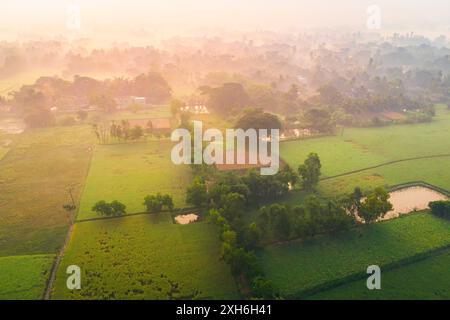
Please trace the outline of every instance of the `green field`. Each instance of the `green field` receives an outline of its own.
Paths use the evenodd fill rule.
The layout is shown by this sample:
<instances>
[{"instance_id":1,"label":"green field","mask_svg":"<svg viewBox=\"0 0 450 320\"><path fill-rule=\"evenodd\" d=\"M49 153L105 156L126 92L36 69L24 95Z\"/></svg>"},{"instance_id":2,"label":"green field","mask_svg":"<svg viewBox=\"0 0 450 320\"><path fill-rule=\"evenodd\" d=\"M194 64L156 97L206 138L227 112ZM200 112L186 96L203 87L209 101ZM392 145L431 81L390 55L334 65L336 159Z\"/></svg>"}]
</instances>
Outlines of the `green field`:
<instances>
[{"instance_id":1,"label":"green field","mask_svg":"<svg viewBox=\"0 0 450 320\"><path fill-rule=\"evenodd\" d=\"M89 127L53 128L26 132L16 137L13 147L0 163L0 256L55 253L62 245L69 223L69 216L62 206L71 202L68 191L71 187L76 202L79 199L88 170L91 156L89 149L94 138Z\"/></svg>"},{"instance_id":2,"label":"green field","mask_svg":"<svg viewBox=\"0 0 450 320\"><path fill-rule=\"evenodd\" d=\"M128 214L146 211L143 203L145 196L159 192L173 195L176 207L185 207L185 192L187 185L192 181L190 166L177 166L173 164L170 157L173 144L169 141L154 141L146 143L103 145L97 146L83 195L78 220L99 216L91 211L92 205L101 200L111 201L118 200L126 205Z\"/></svg>"},{"instance_id":3,"label":"green field","mask_svg":"<svg viewBox=\"0 0 450 320\"><path fill-rule=\"evenodd\" d=\"M0 257L0 300L34 300L41 299L43 295L51 266L54 259L54 255L36 255L32 256L20 256Z\"/></svg>"},{"instance_id":4,"label":"green field","mask_svg":"<svg viewBox=\"0 0 450 320\"><path fill-rule=\"evenodd\" d=\"M146 215L91 222L77 223L59 270L53 297L55 299L178 299L182 298L209 299L227 299L238 298L236 288L228 266L219 259L219 241L215 227L206 223L197 223L183 226L173 224L170 214ZM82 290L71 292L66 287L66 268L70 265L78 265L82 271Z\"/></svg>"},{"instance_id":5,"label":"green field","mask_svg":"<svg viewBox=\"0 0 450 320\"><path fill-rule=\"evenodd\" d=\"M414 160L385 166L375 169L371 169L363 172L322 181L319 185L319 190L323 195L332 196L352 192L354 187L358 186L367 191L379 186L386 187L406 183L413 181L423 181L450 191L450 172L449 168L450 162L450 157L443 157L441 158Z\"/></svg>"},{"instance_id":6,"label":"green field","mask_svg":"<svg viewBox=\"0 0 450 320\"><path fill-rule=\"evenodd\" d=\"M427 213L408 215L402 218L354 229L342 234L318 237L311 240L267 247L260 254L260 260L267 275L282 292L285 296L293 296L302 291L307 290L365 271L368 266L373 265L381 266L432 250L446 246L450 244L450 222L435 217Z\"/></svg>"},{"instance_id":7,"label":"green field","mask_svg":"<svg viewBox=\"0 0 450 320\"><path fill-rule=\"evenodd\" d=\"M441 106L437 110L437 115L433 122L420 124L394 125L381 128L350 128L345 130L342 136L327 137L303 140L284 142L279 146L282 158L293 167L297 168L305 159L310 152L315 152L319 154L323 165L322 172L324 177L332 176L377 165L391 161L416 157L446 154L450 154L450 141L449 137L450 127L450 112Z\"/></svg>"},{"instance_id":8,"label":"green field","mask_svg":"<svg viewBox=\"0 0 450 320\"><path fill-rule=\"evenodd\" d=\"M328 299L337 300L335 299L370 300L380 299L387 300L401 300L410 299L415 300L419 299L438 300L442 299L446 300L450 299L450 275L449 271L450 261L450 249L446 252L419 262L392 270L384 272L382 271L381 290L368 290L366 286L366 280L356 281L332 290L322 292L308 298L315 300Z\"/></svg>"}]
</instances>

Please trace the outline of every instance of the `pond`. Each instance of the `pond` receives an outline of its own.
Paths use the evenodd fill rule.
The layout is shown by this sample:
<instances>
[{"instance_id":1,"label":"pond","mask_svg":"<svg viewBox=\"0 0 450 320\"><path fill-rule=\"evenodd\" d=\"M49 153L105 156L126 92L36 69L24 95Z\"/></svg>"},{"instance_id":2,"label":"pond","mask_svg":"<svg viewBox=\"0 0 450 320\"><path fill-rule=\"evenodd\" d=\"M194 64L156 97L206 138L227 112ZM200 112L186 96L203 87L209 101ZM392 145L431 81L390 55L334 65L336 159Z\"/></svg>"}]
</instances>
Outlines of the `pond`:
<instances>
[{"instance_id":1,"label":"pond","mask_svg":"<svg viewBox=\"0 0 450 320\"><path fill-rule=\"evenodd\" d=\"M382 220L387 220L399 217L401 215L407 214L412 212L417 211L425 210L429 208L429 203L435 201L448 200L448 197L443 194L429 188L420 186L415 187L410 187L391 192L389 201L393 204L393 210L387 213Z\"/></svg>"}]
</instances>

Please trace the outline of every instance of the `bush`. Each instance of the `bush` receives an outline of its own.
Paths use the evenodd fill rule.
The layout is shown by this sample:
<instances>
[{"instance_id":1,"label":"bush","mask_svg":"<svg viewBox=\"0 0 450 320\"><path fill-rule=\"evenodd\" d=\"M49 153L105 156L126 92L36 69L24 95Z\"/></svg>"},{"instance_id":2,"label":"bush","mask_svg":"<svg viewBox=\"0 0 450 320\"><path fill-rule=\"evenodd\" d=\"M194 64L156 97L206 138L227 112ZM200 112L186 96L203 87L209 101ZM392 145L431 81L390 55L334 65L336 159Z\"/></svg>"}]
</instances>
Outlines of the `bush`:
<instances>
[{"instance_id":1,"label":"bush","mask_svg":"<svg viewBox=\"0 0 450 320\"><path fill-rule=\"evenodd\" d=\"M433 214L440 217L446 218L450 218L450 201L435 201L437 202L432 202L428 205L431 209Z\"/></svg>"}]
</instances>

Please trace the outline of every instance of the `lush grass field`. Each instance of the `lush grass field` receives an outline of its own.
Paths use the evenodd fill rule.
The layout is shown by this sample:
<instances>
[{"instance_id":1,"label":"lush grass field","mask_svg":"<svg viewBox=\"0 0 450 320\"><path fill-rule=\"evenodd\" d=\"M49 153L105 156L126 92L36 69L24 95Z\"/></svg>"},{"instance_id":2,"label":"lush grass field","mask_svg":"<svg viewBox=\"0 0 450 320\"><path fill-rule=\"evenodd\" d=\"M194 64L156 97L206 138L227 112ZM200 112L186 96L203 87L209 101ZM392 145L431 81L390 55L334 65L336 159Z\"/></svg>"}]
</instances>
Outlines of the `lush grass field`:
<instances>
[{"instance_id":1,"label":"lush grass field","mask_svg":"<svg viewBox=\"0 0 450 320\"><path fill-rule=\"evenodd\" d=\"M381 282L382 290L368 290L366 286L366 280L358 281L327 291L322 292L308 298L315 300L331 299L372 300L378 299L389 300L405 300L403 299L422 300L446 300L450 299L450 274L449 270L450 262L450 250L447 250L445 253L431 257L425 260L393 270L382 272Z\"/></svg>"},{"instance_id":2,"label":"lush grass field","mask_svg":"<svg viewBox=\"0 0 450 320\"><path fill-rule=\"evenodd\" d=\"M389 165L374 169L371 169L363 172L326 180L320 182L318 190L323 194L327 196L332 196L344 193L349 193L353 191L354 187L359 186L364 190L371 190L378 186L382 186L386 187L405 183L413 181L424 181L428 183L445 189L450 191L450 157L443 157L441 158L415 160Z\"/></svg>"},{"instance_id":3,"label":"lush grass field","mask_svg":"<svg viewBox=\"0 0 450 320\"><path fill-rule=\"evenodd\" d=\"M30 256L20 256L0 257L0 300L34 300L41 299L45 290L46 282L48 278L51 266L54 259L54 255L34 255Z\"/></svg>"},{"instance_id":4,"label":"lush grass field","mask_svg":"<svg viewBox=\"0 0 450 320\"><path fill-rule=\"evenodd\" d=\"M0 163L0 256L54 253L62 245L69 222L69 218L67 212L63 210L62 206L71 202L68 191L71 187L76 202L78 201L88 170L91 153L89 149L90 143L94 138L89 127L81 127L55 128L26 132L16 137L13 147Z\"/></svg>"},{"instance_id":5,"label":"lush grass field","mask_svg":"<svg viewBox=\"0 0 450 320\"><path fill-rule=\"evenodd\" d=\"M53 297L57 299L185 299L227 299L238 298L234 281L226 264L219 260L219 239L214 226L206 223L197 223L183 226L173 224L170 214L136 216L91 222L77 223L59 270ZM66 287L66 268L70 265L78 265L82 271L82 290L71 292Z\"/></svg>"},{"instance_id":6,"label":"lush grass field","mask_svg":"<svg viewBox=\"0 0 450 320\"><path fill-rule=\"evenodd\" d=\"M447 135L450 130L450 112L441 106L437 108L437 115L433 122L413 125L394 125L381 128L356 128L346 129L342 136L327 137L312 139L285 142L280 145L281 157L295 169L302 163L310 152L315 152L319 154L323 165L322 172L324 177L336 175L373 166L383 163L408 158L450 153L450 140Z\"/></svg>"},{"instance_id":7,"label":"lush grass field","mask_svg":"<svg viewBox=\"0 0 450 320\"><path fill-rule=\"evenodd\" d=\"M97 202L101 200L111 201L116 200L120 201L126 205L128 214L146 211L143 203L145 196L159 192L172 195L176 206L185 207L185 192L187 185L192 181L190 166L175 166L170 159L173 145L170 141L154 141L146 143L103 145L97 146L83 195L78 219L98 217L98 215L91 212L92 206Z\"/></svg>"},{"instance_id":8,"label":"lush grass field","mask_svg":"<svg viewBox=\"0 0 450 320\"><path fill-rule=\"evenodd\" d=\"M450 222L435 217L427 213L409 215L402 218L354 229L342 234L319 237L311 240L267 247L260 254L261 262L267 275L282 292L288 296L346 277L359 272L364 272L368 266L373 265L381 266L450 244Z\"/></svg>"}]
</instances>

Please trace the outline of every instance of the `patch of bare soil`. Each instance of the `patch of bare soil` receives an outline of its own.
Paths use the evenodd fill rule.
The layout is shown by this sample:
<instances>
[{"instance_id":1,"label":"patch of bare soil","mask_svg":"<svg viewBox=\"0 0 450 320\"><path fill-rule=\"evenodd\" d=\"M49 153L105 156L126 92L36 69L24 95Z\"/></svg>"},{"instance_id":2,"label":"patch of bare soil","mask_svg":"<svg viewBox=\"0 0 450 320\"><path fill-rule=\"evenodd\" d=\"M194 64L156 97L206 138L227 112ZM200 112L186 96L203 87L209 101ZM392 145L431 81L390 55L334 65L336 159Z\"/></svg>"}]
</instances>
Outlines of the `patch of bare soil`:
<instances>
[{"instance_id":1,"label":"patch of bare soil","mask_svg":"<svg viewBox=\"0 0 450 320\"><path fill-rule=\"evenodd\" d=\"M198 220L199 216L195 214L189 214L187 215L180 215L174 218L177 224L185 225L196 222Z\"/></svg>"}]
</instances>

